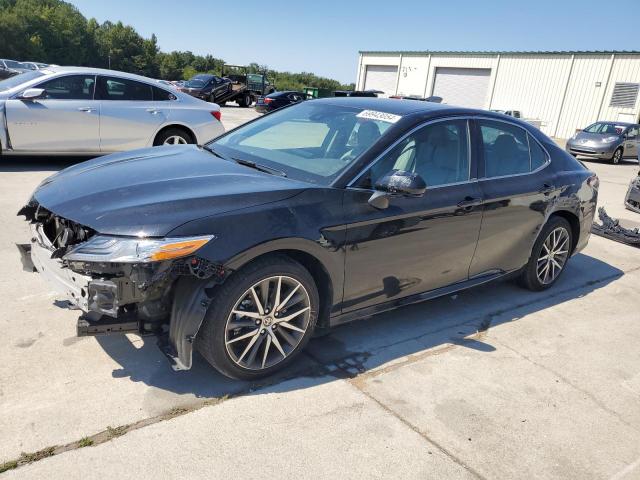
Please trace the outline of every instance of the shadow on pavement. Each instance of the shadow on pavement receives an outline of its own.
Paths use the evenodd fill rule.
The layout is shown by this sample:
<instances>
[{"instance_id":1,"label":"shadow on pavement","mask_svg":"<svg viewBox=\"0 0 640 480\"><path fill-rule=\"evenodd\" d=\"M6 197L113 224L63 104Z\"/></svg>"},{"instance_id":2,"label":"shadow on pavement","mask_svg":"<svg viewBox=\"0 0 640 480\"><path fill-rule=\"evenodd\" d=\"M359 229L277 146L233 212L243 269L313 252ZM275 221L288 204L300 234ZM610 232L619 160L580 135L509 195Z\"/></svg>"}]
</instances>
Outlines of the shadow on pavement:
<instances>
[{"instance_id":1,"label":"shadow on pavement","mask_svg":"<svg viewBox=\"0 0 640 480\"><path fill-rule=\"evenodd\" d=\"M7 172L48 171L55 172L61 170L70 166L90 159L95 157L83 156L11 156L7 157L3 157L0 163L0 172Z\"/></svg>"},{"instance_id":2,"label":"shadow on pavement","mask_svg":"<svg viewBox=\"0 0 640 480\"><path fill-rule=\"evenodd\" d=\"M329 335L312 339L300 361L268 383L276 384L285 379L316 377L310 382L285 382L291 388L304 388L330 381L336 378L361 373L391 361L441 346L454 346L473 349L490 354L496 349L482 340L482 332L490 328L589 294L619 278L624 274L621 270L590 256L578 254L569 262L567 269L554 287L547 291L534 293L520 288L511 282L499 282L478 287L453 295L409 306L333 329ZM113 378L125 378L178 394L190 394L203 398L245 392L252 388L251 384L230 380L214 371L201 357L195 355L192 370L184 372L174 372L156 345L155 337L144 337L139 348L125 336L95 337L102 347L121 367L113 371Z\"/></svg>"}]
</instances>

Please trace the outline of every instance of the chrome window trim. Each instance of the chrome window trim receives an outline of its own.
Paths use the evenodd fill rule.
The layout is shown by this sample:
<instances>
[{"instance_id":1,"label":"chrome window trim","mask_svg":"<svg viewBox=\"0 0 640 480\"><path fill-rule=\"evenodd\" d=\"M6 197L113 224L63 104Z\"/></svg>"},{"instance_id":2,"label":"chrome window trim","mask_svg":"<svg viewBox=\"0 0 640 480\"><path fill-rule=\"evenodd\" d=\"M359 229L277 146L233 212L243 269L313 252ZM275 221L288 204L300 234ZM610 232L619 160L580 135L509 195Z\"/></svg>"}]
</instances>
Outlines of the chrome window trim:
<instances>
[{"instance_id":1,"label":"chrome window trim","mask_svg":"<svg viewBox=\"0 0 640 480\"><path fill-rule=\"evenodd\" d=\"M97 84L97 74L85 74L77 72L64 72L64 73L53 75L23 90L22 89L11 97L12 100L17 99L25 90L33 88L40 88L40 86L52 80L73 76L84 76L88 77L93 76L94 78L94 84L92 99L42 99L39 101L46 100L69 101L96 101L95 97Z\"/></svg>"},{"instance_id":2,"label":"chrome window trim","mask_svg":"<svg viewBox=\"0 0 640 480\"><path fill-rule=\"evenodd\" d=\"M476 117L470 116L455 116L432 119L422 123L416 126L407 132L388 147L373 160L362 169L346 186L346 188L352 188L366 191L370 189L359 187L354 187L354 184L374 165L379 161L388 153L408 137L420 129L435 123L440 123L445 121L458 120L466 120L468 159L468 180L446 184L436 185L432 187L428 186L429 189L464 184L479 180L471 175L472 153L471 131L469 121Z\"/></svg>"},{"instance_id":3,"label":"chrome window trim","mask_svg":"<svg viewBox=\"0 0 640 480\"><path fill-rule=\"evenodd\" d=\"M529 138L533 138L543 151L546 156L546 160L544 164L532 171L499 176L487 177L486 176L478 179L479 181L483 181L515 177L534 174L544 169L551 164L551 156L546 148L542 145L540 141L531 134L527 129L522 126L507 120L484 116L476 116L475 119L480 120L486 120L504 123L519 128L525 132L527 139L529 149L530 165L531 170L531 153L529 141ZM483 162L485 160L483 154Z\"/></svg>"}]
</instances>

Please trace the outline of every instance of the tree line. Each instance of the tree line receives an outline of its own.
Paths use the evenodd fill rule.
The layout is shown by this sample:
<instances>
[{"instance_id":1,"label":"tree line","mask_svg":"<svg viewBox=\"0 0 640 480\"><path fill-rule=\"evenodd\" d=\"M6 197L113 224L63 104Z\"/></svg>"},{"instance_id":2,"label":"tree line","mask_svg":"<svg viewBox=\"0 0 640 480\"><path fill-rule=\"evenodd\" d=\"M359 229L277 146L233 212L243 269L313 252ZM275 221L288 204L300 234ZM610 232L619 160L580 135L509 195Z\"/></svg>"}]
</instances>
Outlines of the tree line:
<instances>
[{"instance_id":1,"label":"tree line","mask_svg":"<svg viewBox=\"0 0 640 480\"><path fill-rule=\"evenodd\" d=\"M155 34L148 38L142 37L132 26L108 21L100 23L94 18L86 19L75 6L61 0L0 0L0 57L25 61L39 61L53 64L107 68L169 80L187 79L198 73L210 73L221 75L225 61L212 55L196 55L189 51L162 52L158 47ZM267 72L268 78L280 90L300 90L306 86L333 89L353 89L354 85L344 85L335 80L318 76L308 72L296 73L275 71L257 63L250 63L249 68L252 73Z\"/></svg>"}]
</instances>

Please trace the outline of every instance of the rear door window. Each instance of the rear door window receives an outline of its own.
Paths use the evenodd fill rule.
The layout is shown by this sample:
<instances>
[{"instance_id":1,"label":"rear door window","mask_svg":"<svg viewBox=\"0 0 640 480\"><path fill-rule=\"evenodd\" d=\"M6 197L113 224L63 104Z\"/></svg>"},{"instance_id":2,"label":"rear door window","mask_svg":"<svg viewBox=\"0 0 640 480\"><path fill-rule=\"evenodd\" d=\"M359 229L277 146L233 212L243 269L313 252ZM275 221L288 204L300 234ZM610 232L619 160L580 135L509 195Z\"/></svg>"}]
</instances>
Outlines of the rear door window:
<instances>
[{"instance_id":1,"label":"rear door window","mask_svg":"<svg viewBox=\"0 0 640 480\"><path fill-rule=\"evenodd\" d=\"M152 87L153 91L153 100L156 101L164 101L175 100L176 96L172 94L172 93L160 88L156 87Z\"/></svg>"},{"instance_id":2,"label":"rear door window","mask_svg":"<svg viewBox=\"0 0 640 480\"><path fill-rule=\"evenodd\" d=\"M529 143L526 131L520 127L505 122L486 120L480 120L479 123L481 135L483 156L485 167L485 177L499 177L531 172L531 162L529 150Z\"/></svg>"},{"instance_id":3,"label":"rear door window","mask_svg":"<svg viewBox=\"0 0 640 480\"><path fill-rule=\"evenodd\" d=\"M131 80L114 77L99 77L98 82L98 97L102 100L115 100L138 101L150 101L153 99L152 88L150 85L144 83Z\"/></svg>"}]
</instances>

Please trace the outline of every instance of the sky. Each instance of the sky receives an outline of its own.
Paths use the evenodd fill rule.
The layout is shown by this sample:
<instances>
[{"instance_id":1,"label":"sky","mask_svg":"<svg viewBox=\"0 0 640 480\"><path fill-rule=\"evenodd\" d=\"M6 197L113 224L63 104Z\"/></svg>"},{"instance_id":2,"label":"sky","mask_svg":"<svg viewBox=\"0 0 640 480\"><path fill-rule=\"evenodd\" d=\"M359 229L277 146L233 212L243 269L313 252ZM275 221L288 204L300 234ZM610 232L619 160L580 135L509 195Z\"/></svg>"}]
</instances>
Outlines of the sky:
<instances>
[{"instance_id":1,"label":"sky","mask_svg":"<svg viewBox=\"0 0 640 480\"><path fill-rule=\"evenodd\" d=\"M66 0L76 5L83 15L101 21L121 21L132 26L145 38L155 33L162 51L189 50L197 54L210 54L231 64L245 64L256 62L276 70L307 71L348 83L355 82L359 50L633 50L640 49L636 8L626 11L637 20L624 16L624 7L608 9L602 1L544 0L529 1L449 0L430 1L408 0L335 1L233 0ZM636 27L621 27L629 21L636 22Z\"/></svg>"}]
</instances>

